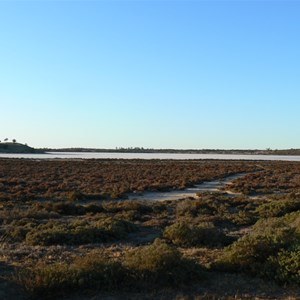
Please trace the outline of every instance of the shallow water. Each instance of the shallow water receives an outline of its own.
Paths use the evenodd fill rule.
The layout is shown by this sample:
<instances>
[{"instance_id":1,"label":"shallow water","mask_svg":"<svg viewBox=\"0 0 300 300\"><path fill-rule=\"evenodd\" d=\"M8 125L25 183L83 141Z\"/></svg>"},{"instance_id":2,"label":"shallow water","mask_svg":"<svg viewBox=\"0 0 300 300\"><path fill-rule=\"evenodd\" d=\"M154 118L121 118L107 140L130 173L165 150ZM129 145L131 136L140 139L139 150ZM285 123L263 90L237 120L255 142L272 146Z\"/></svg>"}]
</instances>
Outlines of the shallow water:
<instances>
[{"instance_id":1,"label":"shallow water","mask_svg":"<svg viewBox=\"0 0 300 300\"><path fill-rule=\"evenodd\" d=\"M181 190L176 190L168 192L145 192L141 194L135 194L133 193L128 196L128 200L133 200L156 201L175 200L188 197L195 197L197 193L202 192L215 192L220 191L221 188L230 183L234 180L243 177L249 173L237 173L239 174L230 175L225 178L220 180L206 181L200 184L195 185L194 187Z\"/></svg>"},{"instance_id":2,"label":"shallow water","mask_svg":"<svg viewBox=\"0 0 300 300\"><path fill-rule=\"evenodd\" d=\"M107 153L81 152L48 152L44 154L10 154L0 153L0 158L16 158L39 159L158 159L165 160L163 159L185 160L206 159L229 160L265 160L272 161L276 160L287 161L300 161L300 156L271 155L247 155L225 154L195 154L153 153Z\"/></svg>"}]
</instances>

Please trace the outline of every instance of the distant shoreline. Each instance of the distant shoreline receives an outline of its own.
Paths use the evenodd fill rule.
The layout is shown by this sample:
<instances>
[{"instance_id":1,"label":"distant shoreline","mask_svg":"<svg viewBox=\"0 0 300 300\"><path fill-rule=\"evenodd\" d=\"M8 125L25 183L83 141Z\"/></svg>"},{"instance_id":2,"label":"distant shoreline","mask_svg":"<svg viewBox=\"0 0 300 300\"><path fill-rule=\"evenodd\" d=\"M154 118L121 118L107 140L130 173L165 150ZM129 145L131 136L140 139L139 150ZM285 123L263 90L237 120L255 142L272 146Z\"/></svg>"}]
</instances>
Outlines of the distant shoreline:
<instances>
[{"instance_id":1,"label":"distant shoreline","mask_svg":"<svg viewBox=\"0 0 300 300\"><path fill-rule=\"evenodd\" d=\"M122 148L112 149L90 148L39 148L38 151L42 151L38 153L53 152L78 152L101 153L157 153L180 154L226 154L249 155L300 155L300 149L291 149L273 150L269 149L263 150L255 149L257 150L248 150L232 149L228 150L220 149L184 149L186 150L178 149L155 149L133 148Z\"/></svg>"},{"instance_id":2,"label":"distant shoreline","mask_svg":"<svg viewBox=\"0 0 300 300\"><path fill-rule=\"evenodd\" d=\"M7 143L0 143L0 153L7 153L5 154L15 153L26 154L24 153L35 154L45 154L48 152L64 152L71 153L69 152L86 153L121 153L150 154L158 153L159 154L221 154L244 155L277 155L300 156L300 149L282 149L278 150L268 149L227 149L229 150L221 149L165 149L143 148L136 147L128 148L117 148L113 149L101 148L84 148L80 147L66 148L34 148L29 146L25 144L9 142Z\"/></svg>"}]
</instances>

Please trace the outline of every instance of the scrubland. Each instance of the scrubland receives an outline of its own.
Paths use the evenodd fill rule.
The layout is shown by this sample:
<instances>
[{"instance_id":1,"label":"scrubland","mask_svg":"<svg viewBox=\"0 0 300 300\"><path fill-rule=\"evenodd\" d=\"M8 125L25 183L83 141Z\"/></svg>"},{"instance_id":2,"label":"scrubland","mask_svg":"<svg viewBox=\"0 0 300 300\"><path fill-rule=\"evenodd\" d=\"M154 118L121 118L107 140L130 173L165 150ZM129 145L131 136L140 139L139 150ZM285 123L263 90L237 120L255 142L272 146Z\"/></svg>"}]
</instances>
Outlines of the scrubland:
<instances>
[{"instance_id":1,"label":"scrubland","mask_svg":"<svg viewBox=\"0 0 300 300\"><path fill-rule=\"evenodd\" d=\"M96 160L64 160L42 161L19 159L1 159L0 164L0 299L300 299L300 164L295 162L190 161ZM126 200L126 195L133 192L156 191L186 188L203 181L218 179L241 172L249 173L226 186L221 192L203 192L194 197L169 201L148 202L136 200Z\"/></svg>"}]
</instances>

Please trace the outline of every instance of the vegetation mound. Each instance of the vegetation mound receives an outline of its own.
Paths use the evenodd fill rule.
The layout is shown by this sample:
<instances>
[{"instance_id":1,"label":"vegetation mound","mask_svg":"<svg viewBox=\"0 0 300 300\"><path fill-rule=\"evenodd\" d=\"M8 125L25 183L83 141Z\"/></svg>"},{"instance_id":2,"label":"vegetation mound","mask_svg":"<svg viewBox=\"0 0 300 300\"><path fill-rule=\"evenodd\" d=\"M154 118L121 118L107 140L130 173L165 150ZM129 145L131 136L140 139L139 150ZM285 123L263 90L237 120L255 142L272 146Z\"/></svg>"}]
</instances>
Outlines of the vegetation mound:
<instances>
[{"instance_id":1,"label":"vegetation mound","mask_svg":"<svg viewBox=\"0 0 300 300\"><path fill-rule=\"evenodd\" d=\"M229 271L250 273L252 275L257 275L278 281L280 283L295 283L300 284L300 232L299 228L300 220L300 212L288 214L283 217L263 219L259 220L255 225L251 233L243 237L228 247L221 258L215 265L218 269Z\"/></svg>"},{"instance_id":2,"label":"vegetation mound","mask_svg":"<svg viewBox=\"0 0 300 300\"><path fill-rule=\"evenodd\" d=\"M203 270L198 264L190 260L183 258L177 249L166 244L163 240L156 239L153 244L146 246L141 246L128 252L124 252L124 258L120 260L104 259L100 254L92 254L88 256L76 258L72 263L57 263L53 265L38 264L15 275L15 281L23 287L35 299L47 298L49 295L53 296L58 294L73 293L83 289L95 288L101 291L114 291L122 289L139 290L147 290L158 287L175 286L189 283L203 278Z\"/></svg>"},{"instance_id":3,"label":"vegetation mound","mask_svg":"<svg viewBox=\"0 0 300 300\"><path fill-rule=\"evenodd\" d=\"M0 143L0 153L39 153L44 153L40 150L37 150L33 148L28 146L29 145L13 142L8 142L6 143Z\"/></svg>"}]
</instances>

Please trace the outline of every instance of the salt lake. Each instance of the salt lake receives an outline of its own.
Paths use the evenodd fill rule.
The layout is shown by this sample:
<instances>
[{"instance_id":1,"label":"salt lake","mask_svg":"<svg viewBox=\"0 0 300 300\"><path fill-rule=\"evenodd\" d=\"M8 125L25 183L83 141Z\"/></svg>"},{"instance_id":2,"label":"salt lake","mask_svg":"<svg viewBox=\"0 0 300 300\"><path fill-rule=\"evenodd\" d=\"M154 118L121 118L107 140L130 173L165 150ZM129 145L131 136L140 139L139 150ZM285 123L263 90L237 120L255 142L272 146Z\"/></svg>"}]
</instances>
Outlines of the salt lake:
<instances>
[{"instance_id":1,"label":"salt lake","mask_svg":"<svg viewBox=\"0 0 300 300\"><path fill-rule=\"evenodd\" d=\"M0 158L14 158L41 159L155 159L164 160L168 159L177 160L202 160L206 159L229 160L256 160L279 161L300 161L300 156L276 155L249 155L227 154L193 154L183 153L185 154L177 153L131 153L97 152L48 152L44 154L10 154L0 153Z\"/></svg>"}]
</instances>

